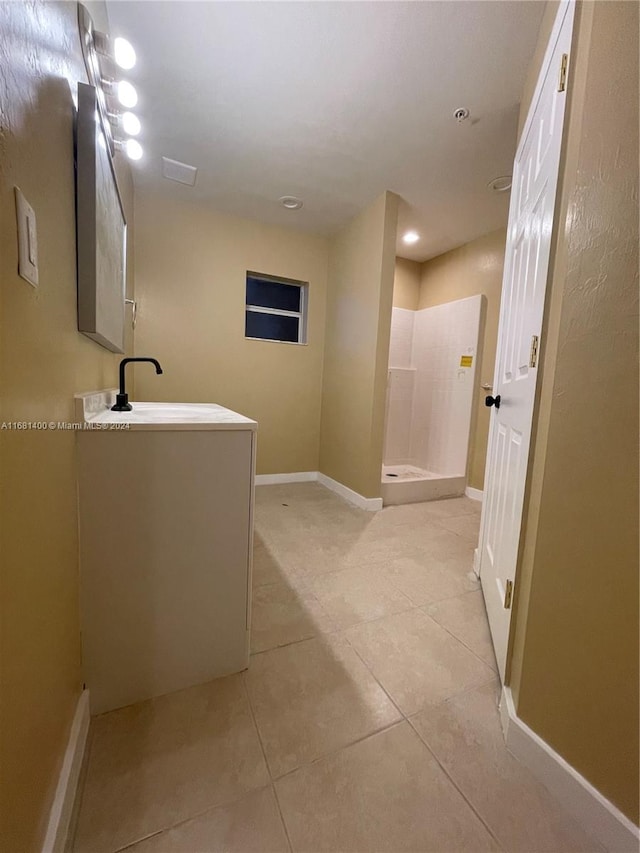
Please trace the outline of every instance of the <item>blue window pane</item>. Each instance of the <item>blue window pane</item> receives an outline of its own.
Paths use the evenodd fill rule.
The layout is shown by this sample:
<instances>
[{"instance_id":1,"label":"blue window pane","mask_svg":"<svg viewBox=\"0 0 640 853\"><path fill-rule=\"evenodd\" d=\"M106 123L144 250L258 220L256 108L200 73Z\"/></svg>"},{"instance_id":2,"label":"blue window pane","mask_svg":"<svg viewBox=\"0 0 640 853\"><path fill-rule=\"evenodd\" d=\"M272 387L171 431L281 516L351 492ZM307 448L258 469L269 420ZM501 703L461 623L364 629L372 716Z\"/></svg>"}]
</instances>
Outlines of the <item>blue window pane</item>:
<instances>
[{"instance_id":1,"label":"blue window pane","mask_svg":"<svg viewBox=\"0 0 640 853\"><path fill-rule=\"evenodd\" d=\"M247 275L246 288L246 304L281 310L300 312L300 296L301 290L300 286L276 282L258 278Z\"/></svg>"},{"instance_id":2,"label":"blue window pane","mask_svg":"<svg viewBox=\"0 0 640 853\"><path fill-rule=\"evenodd\" d=\"M245 335L249 337L298 343L299 323L299 318L248 311L246 312Z\"/></svg>"}]
</instances>

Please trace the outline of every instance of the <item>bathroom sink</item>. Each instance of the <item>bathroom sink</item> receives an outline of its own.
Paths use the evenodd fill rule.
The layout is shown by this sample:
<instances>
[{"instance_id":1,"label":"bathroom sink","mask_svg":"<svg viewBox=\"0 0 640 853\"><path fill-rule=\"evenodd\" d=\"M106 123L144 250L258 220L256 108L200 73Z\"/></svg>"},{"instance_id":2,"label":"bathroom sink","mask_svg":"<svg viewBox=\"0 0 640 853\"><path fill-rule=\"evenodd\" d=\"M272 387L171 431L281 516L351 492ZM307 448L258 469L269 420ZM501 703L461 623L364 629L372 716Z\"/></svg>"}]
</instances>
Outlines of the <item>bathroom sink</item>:
<instances>
[{"instance_id":1,"label":"bathroom sink","mask_svg":"<svg viewBox=\"0 0 640 853\"><path fill-rule=\"evenodd\" d=\"M133 402L131 411L112 411L111 407L117 391L113 390L76 395L76 417L79 422L96 428L122 425L129 429L182 429L189 430L257 428L257 423L246 417L219 405L211 403L145 402Z\"/></svg>"}]
</instances>

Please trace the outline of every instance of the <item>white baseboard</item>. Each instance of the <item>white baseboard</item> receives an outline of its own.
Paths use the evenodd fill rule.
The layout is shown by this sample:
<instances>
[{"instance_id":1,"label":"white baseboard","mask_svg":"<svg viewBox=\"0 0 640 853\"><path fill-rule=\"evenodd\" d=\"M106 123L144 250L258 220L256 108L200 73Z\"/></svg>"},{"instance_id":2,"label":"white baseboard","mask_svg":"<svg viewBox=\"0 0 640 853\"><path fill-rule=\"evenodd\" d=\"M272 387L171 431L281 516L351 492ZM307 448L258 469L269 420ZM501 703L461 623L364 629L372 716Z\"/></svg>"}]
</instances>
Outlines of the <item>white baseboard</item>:
<instances>
[{"instance_id":1,"label":"white baseboard","mask_svg":"<svg viewBox=\"0 0 640 853\"><path fill-rule=\"evenodd\" d=\"M470 499L482 502L483 498L483 491L467 486L465 489L465 495Z\"/></svg>"},{"instance_id":2,"label":"white baseboard","mask_svg":"<svg viewBox=\"0 0 640 853\"><path fill-rule=\"evenodd\" d=\"M84 690L79 697L52 806L50 812L47 830L41 853L64 853L67 845L67 837L86 746L90 720L89 690Z\"/></svg>"},{"instance_id":3,"label":"white baseboard","mask_svg":"<svg viewBox=\"0 0 640 853\"><path fill-rule=\"evenodd\" d=\"M503 687L500 708L501 720L507 747L521 763L529 769L574 817L583 827L600 841L609 852L616 853L638 853L640 837L640 830L562 757L517 716L511 692L508 687Z\"/></svg>"},{"instance_id":4,"label":"white baseboard","mask_svg":"<svg viewBox=\"0 0 640 853\"><path fill-rule=\"evenodd\" d=\"M352 490L341 483L319 472L317 478L319 483L337 494L349 502L362 509L369 511L377 511L382 509L383 505L382 498L367 498Z\"/></svg>"},{"instance_id":5,"label":"white baseboard","mask_svg":"<svg viewBox=\"0 0 640 853\"><path fill-rule=\"evenodd\" d=\"M318 479L318 471L309 471L307 472L297 472L278 474L263 474L255 476L255 485L270 485L291 483L317 481Z\"/></svg>"},{"instance_id":6,"label":"white baseboard","mask_svg":"<svg viewBox=\"0 0 640 853\"><path fill-rule=\"evenodd\" d=\"M481 577L480 576L480 549L479 547L474 550L472 569L477 578Z\"/></svg>"},{"instance_id":7,"label":"white baseboard","mask_svg":"<svg viewBox=\"0 0 640 853\"><path fill-rule=\"evenodd\" d=\"M264 474L255 476L255 485L269 485L316 481L356 506L369 511L377 511L382 509L383 505L382 498L366 498L335 480L317 471L297 472L279 474Z\"/></svg>"}]
</instances>

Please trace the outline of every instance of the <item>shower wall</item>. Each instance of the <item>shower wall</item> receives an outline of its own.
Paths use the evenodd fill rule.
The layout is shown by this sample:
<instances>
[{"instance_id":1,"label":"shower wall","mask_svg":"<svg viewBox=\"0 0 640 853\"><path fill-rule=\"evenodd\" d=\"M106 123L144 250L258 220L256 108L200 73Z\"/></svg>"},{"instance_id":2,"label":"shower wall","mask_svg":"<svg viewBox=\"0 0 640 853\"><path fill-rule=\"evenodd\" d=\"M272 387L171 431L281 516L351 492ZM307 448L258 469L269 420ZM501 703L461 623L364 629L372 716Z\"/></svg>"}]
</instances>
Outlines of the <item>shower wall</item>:
<instances>
[{"instance_id":1,"label":"shower wall","mask_svg":"<svg viewBox=\"0 0 640 853\"><path fill-rule=\"evenodd\" d=\"M441 477L465 476L471 416L474 399L480 322L483 296L475 296L418 311L394 308L392 313L384 461L385 465L409 464Z\"/></svg>"},{"instance_id":2,"label":"shower wall","mask_svg":"<svg viewBox=\"0 0 640 853\"><path fill-rule=\"evenodd\" d=\"M385 466L410 463L412 438L411 429L413 400L416 371L412 364L412 353L415 311L393 307L392 313L387 391L385 434L385 441L383 458Z\"/></svg>"}]
</instances>

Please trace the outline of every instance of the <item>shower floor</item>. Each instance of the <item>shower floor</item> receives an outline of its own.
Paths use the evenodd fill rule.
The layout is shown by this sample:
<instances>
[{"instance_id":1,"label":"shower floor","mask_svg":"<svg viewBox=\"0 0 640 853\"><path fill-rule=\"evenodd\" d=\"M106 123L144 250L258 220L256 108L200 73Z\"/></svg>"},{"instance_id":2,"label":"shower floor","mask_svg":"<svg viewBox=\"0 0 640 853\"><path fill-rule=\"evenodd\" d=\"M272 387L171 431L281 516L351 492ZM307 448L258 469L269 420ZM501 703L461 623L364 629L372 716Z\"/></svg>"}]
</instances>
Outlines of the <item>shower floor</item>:
<instances>
[{"instance_id":1,"label":"shower floor","mask_svg":"<svg viewBox=\"0 0 640 853\"><path fill-rule=\"evenodd\" d=\"M435 500L447 497L456 497L464 494L466 481L464 476L449 476L437 474L413 465L383 465L381 492L384 505L395 505Z\"/></svg>"}]
</instances>

